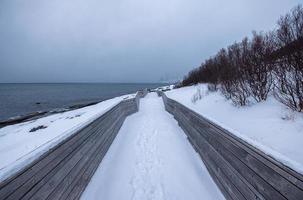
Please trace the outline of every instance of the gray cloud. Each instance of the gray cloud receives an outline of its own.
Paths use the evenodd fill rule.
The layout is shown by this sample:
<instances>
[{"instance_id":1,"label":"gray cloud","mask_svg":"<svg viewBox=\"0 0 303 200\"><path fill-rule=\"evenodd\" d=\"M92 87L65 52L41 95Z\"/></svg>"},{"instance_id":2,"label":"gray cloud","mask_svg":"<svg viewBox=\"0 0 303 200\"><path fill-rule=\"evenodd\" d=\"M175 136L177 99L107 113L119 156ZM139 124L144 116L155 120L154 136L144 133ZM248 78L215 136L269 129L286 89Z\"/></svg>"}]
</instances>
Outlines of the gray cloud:
<instances>
[{"instance_id":1,"label":"gray cloud","mask_svg":"<svg viewBox=\"0 0 303 200\"><path fill-rule=\"evenodd\" d=\"M105 1L101 0L26 0L1 0L0 5L0 82L124 82L156 82L162 77L172 78L181 77L206 58L212 55L220 48L225 46L250 34L252 30L268 30L273 29L279 16L287 12L303 0L228 0L118 0Z\"/></svg>"}]
</instances>

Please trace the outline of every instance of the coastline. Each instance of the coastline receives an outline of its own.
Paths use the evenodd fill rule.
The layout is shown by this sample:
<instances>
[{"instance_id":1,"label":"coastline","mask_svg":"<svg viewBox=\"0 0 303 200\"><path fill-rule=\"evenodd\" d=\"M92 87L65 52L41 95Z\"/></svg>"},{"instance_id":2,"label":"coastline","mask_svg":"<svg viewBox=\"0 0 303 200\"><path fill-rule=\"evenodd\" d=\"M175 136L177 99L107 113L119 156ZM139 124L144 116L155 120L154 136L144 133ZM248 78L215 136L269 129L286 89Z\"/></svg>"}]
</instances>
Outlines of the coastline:
<instances>
[{"instance_id":1,"label":"coastline","mask_svg":"<svg viewBox=\"0 0 303 200\"><path fill-rule=\"evenodd\" d=\"M0 128L5 126L36 119L53 114L60 113L96 104L103 101L123 95L132 93L145 88L156 88L165 84L163 83L53 83L38 83L24 84L20 83L10 84L6 83L4 84L0 84Z\"/></svg>"},{"instance_id":2,"label":"coastline","mask_svg":"<svg viewBox=\"0 0 303 200\"><path fill-rule=\"evenodd\" d=\"M77 109L82 108L89 106L94 105L103 101L108 100L106 99L105 99L101 101L95 101L87 103L74 104L70 106L61 108L57 108L49 110L42 111L38 111L16 116L3 120L0 121L0 128L2 128L6 126L12 125L28 121L38 119L42 117L45 117L49 115L54 114L61 113Z\"/></svg>"}]
</instances>

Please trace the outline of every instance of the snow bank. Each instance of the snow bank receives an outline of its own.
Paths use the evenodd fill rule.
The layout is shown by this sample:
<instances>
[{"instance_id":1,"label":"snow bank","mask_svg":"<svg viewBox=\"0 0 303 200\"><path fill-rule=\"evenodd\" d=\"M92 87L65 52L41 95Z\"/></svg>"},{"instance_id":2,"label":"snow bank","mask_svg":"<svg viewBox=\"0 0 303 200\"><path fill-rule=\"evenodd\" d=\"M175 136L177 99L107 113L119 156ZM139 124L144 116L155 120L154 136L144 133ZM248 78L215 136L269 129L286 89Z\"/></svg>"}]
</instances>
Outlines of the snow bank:
<instances>
[{"instance_id":1,"label":"snow bank","mask_svg":"<svg viewBox=\"0 0 303 200\"><path fill-rule=\"evenodd\" d=\"M114 200L120 199L127 200L142 200L146 199L159 200L165 199L184 200L195 200L200 199L209 200L211 199L216 200L225 199L211 178L206 168L198 155L194 150L188 141L185 134L170 114L165 111L162 99L158 97L154 92L141 99L139 112L127 118L114 141L81 198L83 200L99 199Z\"/></svg>"},{"instance_id":2,"label":"snow bank","mask_svg":"<svg viewBox=\"0 0 303 200\"><path fill-rule=\"evenodd\" d=\"M168 86L164 86L156 88L155 91L165 91L172 90L174 87L174 85L166 85Z\"/></svg>"},{"instance_id":3,"label":"snow bank","mask_svg":"<svg viewBox=\"0 0 303 200\"><path fill-rule=\"evenodd\" d=\"M125 98L135 97L133 95L123 95L125 96L118 97L101 102L95 105L90 106L62 113L52 115L35 120L5 127L0 129L0 181L19 170L26 165L60 142L61 141L82 128L99 117L104 113L120 102Z\"/></svg>"},{"instance_id":4,"label":"snow bank","mask_svg":"<svg viewBox=\"0 0 303 200\"><path fill-rule=\"evenodd\" d=\"M234 107L231 102L227 100L218 92L208 92L206 85L201 84L201 85L186 87L165 92L168 97L177 101L223 127L254 146L262 150L267 154L271 156L299 172L303 174L303 153L302 149L303 145L303 115L299 113L295 113L289 110L283 105L271 97L265 102L259 103L245 107Z\"/></svg>"}]
</instances>

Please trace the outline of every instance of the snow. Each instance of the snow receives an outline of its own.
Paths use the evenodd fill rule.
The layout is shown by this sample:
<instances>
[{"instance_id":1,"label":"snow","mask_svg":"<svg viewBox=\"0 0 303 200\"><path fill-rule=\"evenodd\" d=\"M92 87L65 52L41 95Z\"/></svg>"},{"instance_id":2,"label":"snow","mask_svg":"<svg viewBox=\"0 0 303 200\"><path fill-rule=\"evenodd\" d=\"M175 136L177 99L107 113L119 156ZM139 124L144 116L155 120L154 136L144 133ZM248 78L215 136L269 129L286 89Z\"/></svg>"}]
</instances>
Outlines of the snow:
<instances>
[{"instance_id":1,"label":"snow","mask_svg":"<svg viewBox=\"0 0 303 200\"><path fill-rule=\"evenodd\" d=\"M163 91L172 90L174 87L174 85L169 85L165 86L162 86L155 89L157 91Z\"/></svg>"},{"instance_id":2,"label":"snow","mask_svg":"<svg viewBox=\"0 0 303 200\"><path fill-rule=\"evenodd\" d=\"M82 128L96 119L111 108L120 102L125 98L130 98L135 96L133 95L125 95L104 101L94 105L58 114L52 115L35 120L22 123L5 127L0 129L0 181L3 180L13 173L18 171L48 150L53 147L65 138L66 138ZM32 131L36 128L39 130Z\"/></svg>"},{"instance_id":3,"label":"snow","mask_svg":"<svg viewBox=\"0 0 303 200\"><path fill-rule=\"evenodd\" d=\"M158 97L155 93L150 93L145 98L141 99L139 112L132 115L127 118L110 148L82 196L82 200L100 199L113 200L121 199L144 200L148 199L159 200L163 199L184 200L194 200L203 198L205 200L211 199L216 200L225 199L211 178L205 166L186 138L185 134L171 115L165 111L162 99Z\"/></svg>"},{"instance_id":4,"label":"snow","mask_svg":"<svg viewBox=\"0 0 303 200\"><path fill-rule=\"evenodd\" d=\"M181 88L166 92L166 96L179 102L231 132L237 136L263 151L286 165L303 174L303 153L302 149L303 143L303 115L300 113L296 113L289 110L275 99L271 95L266 102L258 103L244 107L235 107L231 102L227 100L218 92L207 92L207 85L201 84L200 85Z\"/></svg>"}]
</instances>

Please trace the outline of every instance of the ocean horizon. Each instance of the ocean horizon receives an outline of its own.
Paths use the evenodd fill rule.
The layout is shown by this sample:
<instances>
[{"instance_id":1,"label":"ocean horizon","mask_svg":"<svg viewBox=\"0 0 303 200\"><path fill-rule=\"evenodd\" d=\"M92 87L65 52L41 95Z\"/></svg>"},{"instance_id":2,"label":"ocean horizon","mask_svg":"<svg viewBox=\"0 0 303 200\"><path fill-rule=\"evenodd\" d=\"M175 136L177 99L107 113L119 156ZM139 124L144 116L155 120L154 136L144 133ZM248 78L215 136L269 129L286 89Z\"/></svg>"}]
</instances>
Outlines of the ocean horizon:
<instances>
[{"instance_id":1,"label":"ocean horizon","mask_svg":"<svg viewBox=\"0 0 303 200\"><path fill-rule=\"evenodd\" d=\"M75 82L61 83L0 83L0 121L6 120L10 118L39 111L47 111L65 108L70 106L95 102L102 101L126 94L132 93L145 88L155 88L168 84L162 83L103 83L81 82L79 83Z\"/></svg>"}]
</instances>

